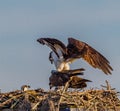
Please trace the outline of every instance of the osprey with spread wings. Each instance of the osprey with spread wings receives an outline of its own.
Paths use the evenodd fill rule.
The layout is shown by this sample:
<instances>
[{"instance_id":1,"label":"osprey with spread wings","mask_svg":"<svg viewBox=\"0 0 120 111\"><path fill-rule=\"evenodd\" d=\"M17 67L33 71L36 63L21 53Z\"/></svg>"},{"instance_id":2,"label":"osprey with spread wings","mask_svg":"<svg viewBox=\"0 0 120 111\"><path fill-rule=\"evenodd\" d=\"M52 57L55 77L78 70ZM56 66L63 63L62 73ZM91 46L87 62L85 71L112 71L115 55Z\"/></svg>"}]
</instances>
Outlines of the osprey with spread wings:
<instances>
[{"instance_id":1,"label":"osprey with spread wings","mask_svg":"<svg viewBox=\"0 0 120 111\"><path fill-rule=\"evenodd\" d=\"M112 69L113 70L111 66L110 65L109 61L101 54L89 45L86 43L73 38L68 38L68 44L67 46L63 43L60 41L54 38L40 38L36 40L42 45L46 45L52 49L51 53L50 51L49 60L52 62L50 63L54 63L57 70L57 71L61 71L60 72L65 70L69 70L70 68L69 64L71 64L74 60L82 58L89 63L92 67L97 68L101 70L106 74L111 74Z\"/></svg>"}]
</instances>

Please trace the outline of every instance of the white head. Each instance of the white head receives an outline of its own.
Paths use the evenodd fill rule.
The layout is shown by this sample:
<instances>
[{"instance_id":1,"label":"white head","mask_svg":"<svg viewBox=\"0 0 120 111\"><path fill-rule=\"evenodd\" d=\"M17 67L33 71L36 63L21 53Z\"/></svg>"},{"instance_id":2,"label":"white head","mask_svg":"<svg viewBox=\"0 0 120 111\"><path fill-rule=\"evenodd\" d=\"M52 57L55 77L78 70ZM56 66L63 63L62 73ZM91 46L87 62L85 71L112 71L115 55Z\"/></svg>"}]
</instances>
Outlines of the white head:
<instances>
[{"instance_id":1,"label":"white head","mask_svg":"<svg viewBox=\"0 0 120 111\"><path fill-rule=\"evenodd\" d=\"M30 87L29 85L24 85L22 86L21 87L22 92L23 91L27 91Z\"/></svg>"}]
</instances>

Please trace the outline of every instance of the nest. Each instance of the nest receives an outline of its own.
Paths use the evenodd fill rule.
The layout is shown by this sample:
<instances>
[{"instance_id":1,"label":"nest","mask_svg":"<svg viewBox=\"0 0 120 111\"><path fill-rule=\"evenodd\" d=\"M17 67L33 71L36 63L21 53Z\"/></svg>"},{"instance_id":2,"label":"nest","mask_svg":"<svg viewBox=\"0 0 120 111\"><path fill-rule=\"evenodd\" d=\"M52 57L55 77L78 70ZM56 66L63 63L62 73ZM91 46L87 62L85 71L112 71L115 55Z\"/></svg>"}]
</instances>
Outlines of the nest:
<instances>
[{"instance_id":1,"label":"nest","mask_svg":"<svg viewBox=\"0 0 120 111\"><path fill-rule=\"evenodd\" d=\"M106 80L107 86L102 86L102 88L100 89L85 89L80 91L76 90L72 90L72 91L69 90L64 92L60 91L45 91L42 89L29 90L25 91L17 90L12 92L4 93L0 93L0 110L3 111L61 111L62 109L69 108L77 108L78 111L116 111L120 111L120 101L118 97L119 92L118 92L114 89L111 88L111 87Z\"/></svg>"}]
</instances>

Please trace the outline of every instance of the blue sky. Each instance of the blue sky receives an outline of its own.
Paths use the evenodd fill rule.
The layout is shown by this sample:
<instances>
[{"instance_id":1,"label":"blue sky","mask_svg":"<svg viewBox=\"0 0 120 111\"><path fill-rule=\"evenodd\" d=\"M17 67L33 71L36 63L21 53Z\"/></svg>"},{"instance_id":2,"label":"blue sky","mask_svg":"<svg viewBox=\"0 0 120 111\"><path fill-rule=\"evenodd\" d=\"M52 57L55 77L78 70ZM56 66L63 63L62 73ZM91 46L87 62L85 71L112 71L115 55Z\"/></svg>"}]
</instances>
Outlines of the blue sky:
<instances>
[{"instance_id":1,"label":"blue sky","mask_svg":"<svg viewBox=\"0 0 120 111\"><path fill-rule=\"evenodd\" d=\"M108 80L113 87L120 91L119 83L120 79L120 45L120 9L119 4L120 6L120 0L102 0L98 1L94 0L51 0L52 1L46 0L42 1L38 0L22 0L18 1L14 0L2 0L0 3L0 76L1 74L0 81L0 88L3 92L5 91L9 91L13 90L20 89L21 85L25 84L29 84L32 88L32 89L41 87L47 90L48 88L48 79L50 75L50 71L55 67L49 63L48 58L48 54L50 51L50 49L37 43L36 39L40 37L54 37L62 41L67 45L67 37L73 37L89 44L105 56L110 61L111 65L114 69L111 75L107 76L102 72L98 70L93 68L84 61L83 60L79 60L72 64L70 68L75 68L84 67L86 70L83 77L92 80L93 82L88 84L88 88L93 87L97 87L99 88L101 84L105 84L105 80Z\"/></svg>"}]
</instances>

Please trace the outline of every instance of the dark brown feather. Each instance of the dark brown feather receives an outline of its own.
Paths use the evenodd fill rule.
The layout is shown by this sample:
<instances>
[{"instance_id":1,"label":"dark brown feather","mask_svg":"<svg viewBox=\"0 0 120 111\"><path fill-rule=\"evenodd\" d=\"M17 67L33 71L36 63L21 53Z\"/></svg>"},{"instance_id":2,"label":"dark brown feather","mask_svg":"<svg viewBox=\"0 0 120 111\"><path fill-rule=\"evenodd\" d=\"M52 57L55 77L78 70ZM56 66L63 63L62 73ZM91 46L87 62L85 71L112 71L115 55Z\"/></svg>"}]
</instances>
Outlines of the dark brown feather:
<instances>
[{"instance_id":1,"label":"dark brown feather","mask_svg":"<svg viewBox=\"0 0 120 111\"><path fill-rule=\"evenodd\" d=\"M76 72L71 73L67 72L69 73L65 72L67 73L63 72L65 73L61 72L55 71L53 72L52 73L50 77L49 76L49 80L50 90L54 85L55 87L60 86L65 86L65 84L69 81L70 81L69 84L69 88L82 88L87 86L86 82L92 82L90 80L84 79L76 76L78 75L82 75L82 73L74 73Z\"/></svg>"},{"instance_id":2,"label":"dark brown feather","mask_svg":"<svg viewBox=\"0 0 120 111\"><path fill-rule=\"evenodd\" d=\"M69 88L83 88L87 87L86 81L87 82L92 82L92 81L78 77L79 76L73 76L70 82L69 83Z\"/></svg>"},{"instance_id":3,"label":"dark brown feather","mask_svg":"<svg viewBox=\"0 0 120 111\"><path fill-rule=\"evenodd\" d=\"M79 68L79 69L67 70L63 70L61 73L73 74L77 73L81 73L81 75L84 70L85 72L85 69L83 68Z\"/></svg>"},{"instance_id":4,"label":"dark brown feather","mask_svg":"<svg viewBox=\"0 0 120 111\"><path fill-rule=\"evenodd\" d=\"M68 41L69 43L67 47L69 55L71 59L71 60L75 58L82 58L88 62L89 64L95 68L97 68L101 70L106 74L111 74L112 69L113 70L111 66L110 65L109 61L101 54L93 48L87 44L78 40L77 40L73 38L68 38Z\"/></svg>"},{"instance_id":5,"label":"dark brown feather","mask_svg":"<svg viewBox=\"0 0 120 111\"><path fill-rule=\"evenodd\" d=\"M59 75L55 74L52 74L49 79L49 85L51 90L52 87L65 86L66 83L69 82L69 86L67 87L72 88L82 88L87 87L86 81L87 82L92 82L92 81L78 77L79 76L73 76L73 74L70 78L69 74L60 74L62 75L58 74Z\"/></svg>"}]
</instances>

